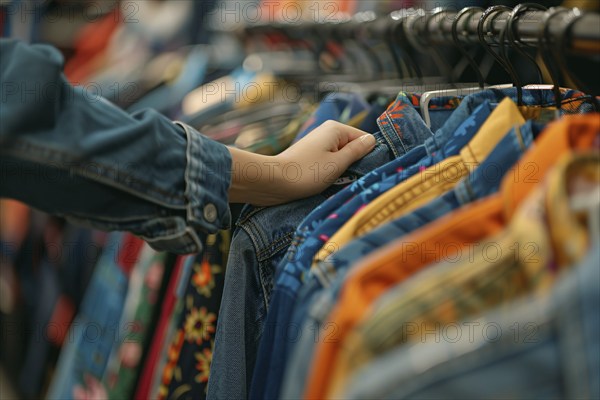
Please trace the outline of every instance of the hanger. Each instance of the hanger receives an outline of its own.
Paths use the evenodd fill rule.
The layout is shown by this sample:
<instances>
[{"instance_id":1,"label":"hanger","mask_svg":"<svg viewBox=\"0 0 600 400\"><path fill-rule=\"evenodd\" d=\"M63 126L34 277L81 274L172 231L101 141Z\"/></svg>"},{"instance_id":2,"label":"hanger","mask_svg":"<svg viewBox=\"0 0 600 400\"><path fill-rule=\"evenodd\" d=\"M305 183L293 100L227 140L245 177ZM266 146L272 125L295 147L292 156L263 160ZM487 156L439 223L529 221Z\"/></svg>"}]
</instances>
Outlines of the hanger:
<instances>
[{"instance_id":1,"label":"hanger","mask_svg":"<svg viewBox=\"0 0 600 400\"><path fill-rule=\"evenodd\" d=\"M429 111L429 105L432 99L441 96L455 96L460 95L466 91L483 89L483 78L479 69L464 47L459 43L457 29L458 23L463 16L467 14L471 14L478 11L484 11L478 7L467 7L458 12L453 20L452 29L452 35L454 43L464 57L467 57L468 62L475 71L478 77L479 86L475 88L471 87L465 88L460 88L437 90L425 92L421 95L420 102L420 106L421 114L427 126L431 126L431 119Z\"/></svg>"},{"instance_id":2,"label":"hanger","mask_svg":"<svg viewBox=\"0 0 600 400\"><path fill-rule=\"evenodd\" d=\"M354 18L358 23L354 35L354 40L362 46L373 59L373 63L377 65L377 71L379 75L376 79L382 79L397 78L397 69L390 49L385 39L385 35L387 24L383 18L377 18L373 12L365 12L356 14ZM389 65L394 66L392 71L385 65Z\"/></svg>"},{"instance_id":3,"label":"hanger","mask_svg":"<svg viewBox=\"0 0 600 400\"><path fill-rule=\"evenodd\" d=\"M574 8L565 20L560 29L554 38L556 45L552 47L554 50L555 59L564 77L573 83L576 89L586 93L595 95L588 85L581 80L577 74L572 74L566 60L567 40L571 40L571 28L585 15L578 8ZM600 105L596 96L592 96L592 101L594 102L596 110L600 110Z\"/></svg>"},{"instance_id":4,"label":"hanger","mask_svg":"<svg viewBox=\"0 0 600 400\"><path fill-rule=\"evenodd\" d=\"M398 59L402 61L407 73L402 75L407 77L416 79L418 83L422 83L423 74L419 66L411 55L411 46L416 49L417 44L409 33L413 31L411 27L407 28L411 21L416 21L418 16L423 15L424 11L420 9L409 8L395 11L390 14L391 18L395 21L391 30L392 44Z\"/></svg>"},{"instance_id":5,"label":"hanger","mask_svg":"<svg viewBox=\"0 0 600 400\"><path fill-rule=\"evenodd\" d=\"M363 32L368 38L377 43L374 49L386 63L392 62L394 72L388 71L388 75L383 78L404 79L415 75L409 69L405 62L408 57L403 57L399 50L399 44L396 38L396 31L401 22L402 14L399 12L393 12L364 24Z\"/></svg>"},{"instance_id":6,"label":"hanger","mask_svg":"<svg viewBox=\"0 0 600 400\"><path fill-rule=\"evenodd\" d=\"M517 89L517 106L523 106L522 93L523 87L522 82L517 72L514 68L507 55L506 51L505 38L508 40L510 47L533 64L538 74L540 83L542 84L541 71L535 59L525 52L521 47L522 43L515 38L514 29L514 23L521 14L532 9L535 10L546 11L547 8L538 4L532 3L523 3L516 6L509 14L507 18L506 24L500 35L500 51L506 61L509 68L514 79L515 85Z\"/></svg>"},{"instance_id":7,"label":"hanger","mask_svg":"<svg viewBox=\"0 0 600 400\"><path fill-rule=\"evenodd\" d=\"M418 29L412 29L409 31L409 35L417 35L412 42L416 49L422 53L430 56L434 62L440 74L445 77L448 81L452 81L451 67L431 41L432 33L431 35L430 26L431 22L434 18L442 15L448 12L445 8L439 7L428 14L424 14L418 17L415 21L415 23L421 19L424 19L424 32L418 32ZM442 21L443 17L438 19Z\"/></svg>"},{"instance_id":8,"label":"hanger","mask_svg":"<svg viewBox=\"0 0 600 400\"><path fill-rule=\"evenodd\" d=\"M359 81L352 82L340 80L320 82L319 89L321 94L333 91L359 93L366 98L374 94L382 94L396 97L398 92L409 90L406 85L415 85L415 81L411 77L416 69L402 63L404 61L412 61L410 57L402 57L402 53L398 54L396 45L400 45L406 54L406 40L398 39L404 24L413 13L408 10L401 10L392 13L385 19L368 20L354 27L357 31L353 33L353 39L362 41L363 46L368 45L368 41L378 40L384 42L395 63L398 77L376 81L372 80L364 81L364 77ZM438 79L436 88L446 80ZM416 14L423 15L423 11L419 10ZM347 25L346 29L351 28Z\"/></svg>"},{"instance_id":9,"label":"hanger","mask_svg":"<svg viewBox=\"0 0 600 400\"><path fill-rule=\"evenodd\" d=\"M425 92L421 95L420 102L420 108L421 114L427 126L431 125L431 119L429 111L429 105L432 99L442 96L464 96L482 91L485 87L483 76L479 68L473 59L459 41L458 32L458 25L460 21L465 15L470 16L479 12L483 13L483 9L479 7L465 7L455 15L452 25L452 35L455 46L459 49L463 56L467 58L468 63L476 73L478 80L478 86L474 86L470 83L466 84L462 87L455 87L461 84L453 84L454 88L444 89ZM511 85L499 85L494 88L502 88L511 87Z\"/></svg>"},{"instance_id":10,"label":"hanger","mask_svg":"<svg viewBox=\"0 0 600 400\"><path fill-rule=\"evenodd\" d=\"M380 61L371 48L358 38L358 31L360 28L361 20L369 17L360 13L347 20L333 26L332 33L332 38L338 42L343 47L349 58L353 61L351 71L355 74L348 76L356 81L366 81L374 79L377 75L380 75L383 68ZM375 76L371 75L373 72Z\"/></svg>"},{"instance_id":11,"label":"hanger","mask_svg":"<svg viewBox=\"0 0 600 400\"><path fill-rule=\"evenodd\" d=\"M493 16L492 21L500 14L504 12L510 12L510 7L500 5L496 6L493 6L485 10L481 16L478 23L477 30L478 39L480 44L488 54L492 56L495 60L508 75L512 80L513 78L507 62L500 53L493 50L491 46L486 40L486 36L494 37L492 33L484 29L489 18Z\"/></svg>"},{"instance_id":12,"label":"hanger","mask_svg":"<svg viewBox=\"0 0 600 400\"><path fill-rule=\"evenodd\" d=\"M547 8L541 5L533 3L522 3L517 5L509 15L506 24L507 28L506 35L508 40L511 44L513 49L522 56L532 63L535 68L538 75L538 80L542 83L542 75L540 67L535 59L522 48L527 46L517 38L515 36L515 31L514 24L519 18L524 13L532 10L547 11Z\"/></svg>"},{"instance_id":13,"label":"hanger","mask_svg":"<svg viewBox=\"0 0 600 400\"><path fill-rule=\"evenodd\" d=\"M397 22L400 16L399 16L393 12L384 17L376 19L375 23L367 25L367 29L372 36L382 38L383 43L386 45L388 53L389 53L394 64L396 73L396 77L401 79L410 76L409 70L404 62L403 57L398 53L398 49L395 32L399 24Z\"/></svg>"},{"instance_id":14,"label":"hanger","mask_svg":"<svg viewBox=\"0 0 600 400\"><path fill-rule=\"evenodd\" d=\"M476 74L478 83L480 88L483 89L484 87L484 78L482 73L479 67L469 53L466 48L461 43L458 36L458 26L459 22L464 15L466 15L469 17L474 14L479 12L483 13L483 8L479 7L465 7L456 14L452 24L452 29L451 31L454 45L455 45L471 67ZM459 80L460 76L455 76L455 80Z\"/></svg>"},{"instance_id":15,"label":"hanger","mask_svg":"<svg viewBox=\"0 0 600 400\"><path fill-rule=\"evenodd\" d=\"M555 66L555 62L551 59L550 55L554 54L549 34L549 29L551 20L556 17L571 11L566 8L558 7L556 8L551 8L543 15L542 24L543 27L538 38L538 40L540 51L540 55L545 67L548 72L553 83L552 89L554 93L557 112L561 107L560 82L560 75Z\"/></svg>"}]
</instances>

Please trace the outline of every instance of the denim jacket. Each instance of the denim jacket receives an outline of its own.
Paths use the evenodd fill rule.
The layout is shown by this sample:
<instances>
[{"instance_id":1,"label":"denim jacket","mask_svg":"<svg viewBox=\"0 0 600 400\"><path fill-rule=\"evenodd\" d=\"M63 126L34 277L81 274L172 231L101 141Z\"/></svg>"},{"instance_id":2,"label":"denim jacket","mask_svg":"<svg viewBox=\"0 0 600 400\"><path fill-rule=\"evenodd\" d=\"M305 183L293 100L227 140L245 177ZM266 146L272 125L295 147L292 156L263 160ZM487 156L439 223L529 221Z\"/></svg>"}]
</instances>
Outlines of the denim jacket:
<instances>
[{"instance_id":1,"label":"denim jacket","mask_svg":"<svg viewBox=\"0 0 600 400\"><path fill-rule=\"evenodd\" d=\"M0 39L1 104L0 109L0 196L18 199L49 213L63 216L72 221L104 230L128 230L141 237L157 250L167 250L178 253L200 252L205 233L230 226L230 215L227 201L231 175L231 157L226 147L208 139L190 127L175 124L157 112L150 110L129 114L110 103L88 87L72 87L62 72L64 59L55 48L45 45L29 45L13 39Z\"/></svg>"}]
</instances>

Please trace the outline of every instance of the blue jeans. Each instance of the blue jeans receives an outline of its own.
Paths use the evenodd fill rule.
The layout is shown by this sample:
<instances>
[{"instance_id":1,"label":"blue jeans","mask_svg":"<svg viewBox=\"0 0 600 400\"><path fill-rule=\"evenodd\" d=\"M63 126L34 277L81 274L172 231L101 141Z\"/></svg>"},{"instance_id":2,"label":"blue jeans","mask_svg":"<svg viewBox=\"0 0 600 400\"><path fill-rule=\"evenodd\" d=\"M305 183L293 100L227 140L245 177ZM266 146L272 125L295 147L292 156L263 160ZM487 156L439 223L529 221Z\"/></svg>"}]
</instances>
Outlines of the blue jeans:
<instances>
[{"instance_id":1,"label":"blue jeans","mask_svg":"<svg viewBox=\"0 0 600 400\"><path fill-rule=\"evenodd\" d=\"M18 199L49 213L63 216L72 221L104 230L128 230L141 237L156 249L182 253L199 252L205 233L228 227L230 220L227 198L231 175L231 157L226 147L208 139L189 127L175 124L165 117L151 110L127 114L104 99L68 83L62 73L63 58L56 49L45 45L27 45L16 40L0 39L0 96L0 196Z\"/></svg>"},{"instance_id":2,"label":"blue jeans","mask_svg":"<svg viewBox=\"0 0 600 400\"><path fill-rule=\"evenodd\" d=\"M431 341L410 346L401 346L356 372L344 397L349 399L394 398L428 399L435 398L487 399L492 398L600 398L600 318L597 310L600 303L600 248L596 237L595 246L582 264L566 272L548 295L523 299L486 314L481 320L460 324L462 337L458 339ZM417 366L412 360L419 360Z\"/></svg>"}]
</instances>

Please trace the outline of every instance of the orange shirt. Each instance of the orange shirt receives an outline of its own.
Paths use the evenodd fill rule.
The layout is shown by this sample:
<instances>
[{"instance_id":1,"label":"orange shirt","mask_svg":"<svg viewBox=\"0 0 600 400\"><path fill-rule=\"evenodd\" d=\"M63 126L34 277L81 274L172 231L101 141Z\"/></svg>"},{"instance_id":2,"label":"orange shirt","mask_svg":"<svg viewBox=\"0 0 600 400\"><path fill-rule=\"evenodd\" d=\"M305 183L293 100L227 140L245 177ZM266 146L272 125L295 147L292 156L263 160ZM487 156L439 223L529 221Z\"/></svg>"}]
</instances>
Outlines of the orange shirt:
<instances>
[{"instance_id":1,"label":"orange shirt","mask_svg":"<svg viewBox=\"0 0 600 400\"><path fill-rule=\"evenodd\" d=\"M388 245L367 257L351 271L341 292L339 301L329 317L329 322L335 324L337 331L336 339L318 343L315 351L305 394L307 399L320 399L326 396L333 368L340 350L348 333L368 312L374 300L385 292L425 266L449 258L455 258L458 252L467 251L469 246L499 232L507 223L520 203L543 178L552 165L563 155L577 149L588 149L598 145L600 133L600 113L586 115L566 116L548 126L516 166L505 176L499 193L465 207L419 230Z\"/></svg>"}]
</instances>

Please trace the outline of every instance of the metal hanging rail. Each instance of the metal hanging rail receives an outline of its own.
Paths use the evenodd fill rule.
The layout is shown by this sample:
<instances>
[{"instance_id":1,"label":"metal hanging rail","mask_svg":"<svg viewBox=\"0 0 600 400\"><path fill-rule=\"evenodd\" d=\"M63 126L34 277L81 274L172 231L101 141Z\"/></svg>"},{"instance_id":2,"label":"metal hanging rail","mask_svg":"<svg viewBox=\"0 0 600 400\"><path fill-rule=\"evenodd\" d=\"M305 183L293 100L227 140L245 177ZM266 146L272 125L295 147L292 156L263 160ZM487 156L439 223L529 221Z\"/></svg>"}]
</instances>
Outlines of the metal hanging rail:
<instances>
[{"instance_id":1,"label":"metal hanging rail","mask_svg":"<svg viewBox=\"0 0 600 400\"><path fill-rule=\"evenodd\" d=\"M402 25L420 37L426 37L428 43L437 44L453 44L452 27L457 11L453 10L438 10L427 12L421 9L403 9L384 16L375 17L373 13L360 13L348 20L336 23L328 22L323 23L311 22L296 24L274 23L260 23L244 27L247 32L281 29L299 36L309 29L326 35L334 32L338 37L364 35L389 38L390 32ZM551 40L567 35L563 42L567 50L585 54L600 55L600 14L574 9L567 9L559 16L553 17L548 27L548 33ZM526 11L514 21L515 38L522 42L535 46L544 27L545 11ZM459 41L466 43L478 43L477 29L482 15L482 11L476 11L461 19ZM487 37L492 36L496 41L508 22L509 11L501 11L485 22Z\"/></svg>"},{"instance_id":2,"label":"metal hanging rail","mask_svg":"<svg viewBox=\"0 0 600 400\"><path fill-rule=\"evenodd\" d=\"M591 12L584 12L577 9L571 9L552 19L549 25L549 37L554 39L567 33L568 37L566 44L568 49L578 52L600 54L600 14ZM516 19L514 28L517 38L522 42L534 45L538 42L541 32L544 28L544 11L529 11ZM430 26L429 32L436 35L432 40L439 40L441 44L451 42L452 23L457 12L449 12L442 15L443 19L437 28ZM477 12L465 18L465 22L461 24L463 28L462 34L459 38L463 41L473 43L478 41L477 30L482 13ZM488 32L497 38L506 26L509 14L505 11L500 13L486 24ZM577 18L567 32L565 28L575 16Z\"/></svg>"}]
</instances>

